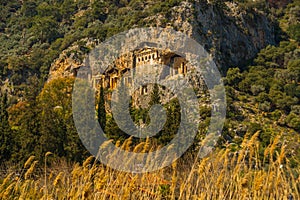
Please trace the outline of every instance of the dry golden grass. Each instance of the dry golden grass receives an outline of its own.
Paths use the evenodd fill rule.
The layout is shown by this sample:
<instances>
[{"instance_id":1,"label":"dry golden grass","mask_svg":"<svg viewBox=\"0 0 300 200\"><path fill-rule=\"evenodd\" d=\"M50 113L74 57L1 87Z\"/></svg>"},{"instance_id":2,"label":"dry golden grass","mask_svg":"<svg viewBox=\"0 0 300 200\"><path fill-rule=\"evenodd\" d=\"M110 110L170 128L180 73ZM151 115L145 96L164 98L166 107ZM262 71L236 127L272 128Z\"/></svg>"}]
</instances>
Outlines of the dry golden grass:
<instances>
[{"instance_id":1,"label":"dry golden grass","mask_svg":"<svg viewBox=\"0 0 300 200\"><path fill-rule=\"evenodd\" d=\"M74 164L70 172L56 170L52 168L45 168L45 174L34 174L36 163L34 157L30 157L24 166L25 172L18 177L13 173L7 175L5 179L0 182L0 199L103 199L238 199L255 199L259 200L264 199L288 199L289 196L293 196L293 199L300 199L299 189L300 185L299 169L289 168L289 160L285 153L285 145L279 145L279 137L274 140L265 151L262 159L259 158L259 143L257 139L258 133L248 139L244 140L241 149L237 152L232 152L228 149L220 150L196 163L194 167L189 166L191 163L184 164L179 161L174 163L169 167L154 173L135 174L131 173L120 172L104 166L94 161L94 157L90 157L84 161L82 165ZM130 149L136 152L143 152L150 147L147 141L133 148L131 148L131 141L127 141L122 145L124 149ZM48 152L46 157L52 155Z\"/></svg>"}]
</instances>

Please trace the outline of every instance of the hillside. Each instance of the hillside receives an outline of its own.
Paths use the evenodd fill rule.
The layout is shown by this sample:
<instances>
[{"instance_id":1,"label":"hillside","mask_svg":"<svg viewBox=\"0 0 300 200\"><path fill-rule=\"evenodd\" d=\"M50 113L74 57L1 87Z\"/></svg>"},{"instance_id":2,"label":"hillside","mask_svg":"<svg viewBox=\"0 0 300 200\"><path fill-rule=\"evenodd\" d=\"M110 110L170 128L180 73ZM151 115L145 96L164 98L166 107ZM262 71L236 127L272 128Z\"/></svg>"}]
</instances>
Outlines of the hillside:
<instances>
[{"instance_id":1,"label":"hillside","mask_svg":"<svg viewBox=\"0 0 300 200\"><path fill-rule=\"evenodd\" d=\"M300 52L299 48L300 36L300 1L255 1L247 0L221 1L191 0L187 1L171 0L161 2L152 0L142 1L138 0L102 1L80 0L22 0L2 0L0 7L0 111L0 132L1 136L0 153L0 199L26 198L63 199L89 199L102 197L109 199L173 199L184 198L215 199L219 198L234 199L295 199L300 198ZM197 79L193 89L198 93L200 120L198 131L193 143L183 156L171 165L158 171L139 175L117 171L94 161L80 139L73 118L72 96L76 73L85 66L87 56L98 44L115 35L127 30L143 27L153 27L170 28L185 34L201 44L212 58L220 72L225 86L227 106L225 124L213 152L206 158L198 160L197 155L212 118L212 106L205 87L201 88L204 80ZM119 58L115 61L120 63L105 72L106 82L99 78L99 89L95 95L95 116L111 143L127 151L149 153L160 149L171 141L176 135L182 118L180 102L163 87L155 84L142 88L130 102L129 113L134 123L145 126L151 123L151 106L161 103L167 118L159 133L154 137L142 139L128 136L111 113L109 105L114 88L110 78L123 73L125 63L134 65L137 59L138 53L143 54L143 50L138 50L136 54L132 54L128 62ZM173 65L173 73L186 75L185 61L173 52L163 52L152 57L159 64ZM108 155L115 155L115 152L108 148L106 142L103 148ZM83 111L82 116L89 116ZM96 139L90 136L92 142ZM112 186L112 181L118 185Z\"/></svg>"},{"instance_id":2,"label":"hillside","mask_svg":"<svg viewBox=\"0 0 300 200\"><path fill-rule=\"evenodd\" d=\"M251 60L259 50L267 45L276 43L276 32L273 20L264 12L252 9L245 10L234 3L213 3L209 4L204 1L188 2L173 1L162 3L151 1L147 2L133 1L127 1L100 3L81 0L76 2L70 1L44 2L18 1L8 1L2 4L2 28L1 39L3 44L1 48L2 56L1 61L3 69L1 73L2 80L10 76L10 81L16 86L24 83L29 76L35 74L42 78L46 79L51 65L54 64L53 68L61 62L71 59L75 63L80 62L95 40L102 41L106 38L125 30L136 27L149 26L156 26L163 27L170 26L191 36L203 45L214 57L218 65L223 72L231 66L244 65L246 60ZM58 57L60 61L54 62Z\"/></svg>"}]
</instances>

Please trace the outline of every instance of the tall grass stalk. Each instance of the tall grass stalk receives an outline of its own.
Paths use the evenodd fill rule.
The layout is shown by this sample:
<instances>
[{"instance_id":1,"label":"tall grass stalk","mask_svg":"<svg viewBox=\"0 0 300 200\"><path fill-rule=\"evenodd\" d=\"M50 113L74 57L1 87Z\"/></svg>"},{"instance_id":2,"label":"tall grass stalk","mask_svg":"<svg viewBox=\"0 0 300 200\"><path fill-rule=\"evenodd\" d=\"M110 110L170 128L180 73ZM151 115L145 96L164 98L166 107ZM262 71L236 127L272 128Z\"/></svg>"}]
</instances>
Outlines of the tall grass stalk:
<instances>
[{"instance_id":1,"label":"tall grass stalk","mask_svg":"<svg viewBox=\"0 0 300 200\"><path fill-rule=\"evenodd\" d=\"M286 147L280 141L279 137L274 139L264 152L260 152L258 137L258 133L244 140L239 150L234 152L230 148L217 150L207 157L195 162L189 158L196 157L193 155L187 155L183 158L179 159L170 166L155 172L141 174L127 173L114 170L99 163L92 157L87 158L82 165L77 163L72 166L67 171L59 170L68 166L61 166L57 168L47 167L47 157L52 154L48 153L45 156L44 174L39 174L36 168L37 164L34 157L30 157L24 166L26 171L24 176L19 177L14 173L8 174L4 179L0 181L0 199L104 199L179 199L251 199L255 200L266 199L286 199L291 196L295 199L300 199L299 191L300 189L300 169L294 166L290 165L290 159L287 155ZM131 139L129 139L122 144L118 143L120 147L137 152L147 152L155 148L150 146L148 141L141 143L134 147ZM147 165L151 166L151 161L149 158ZM107 147L100 147L104 149Z\"/></svg>"}]
</instances>

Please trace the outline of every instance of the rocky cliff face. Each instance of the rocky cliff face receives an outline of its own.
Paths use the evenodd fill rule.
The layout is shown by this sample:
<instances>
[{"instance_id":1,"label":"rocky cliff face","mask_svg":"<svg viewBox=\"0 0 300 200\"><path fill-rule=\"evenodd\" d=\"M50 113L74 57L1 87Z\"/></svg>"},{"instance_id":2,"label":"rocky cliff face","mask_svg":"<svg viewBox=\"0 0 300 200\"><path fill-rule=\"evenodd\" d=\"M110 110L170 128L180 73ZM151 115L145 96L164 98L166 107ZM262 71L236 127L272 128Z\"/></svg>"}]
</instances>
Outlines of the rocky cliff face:
<instances>
[{"instance_id":1,"label":"rocky cliff face","mask_svg":"<svg viewBox=\"0 0 300 200\"><path fill-rule=\"evenodd\" d=\"M174 28L184 32L198 41L213 56L218 67L224 72L230 67L239 66L243 66L247 60L252 59L260 49L264 48L267 44L275 44L275 34L273 25L264 14L258 11L252 11L252 13L248 13L240 8L234 3L227 2L225 8L221 9L209 4L197 2L193 4L188 2L184 2L179 6L174 8L169 19Z\"/></svg>"},{"instance_id":2,"label":"rocky cliff face","mask_svg":"<svg viewBox=\"0 0 300 200\"><path fill-rule=\"evenodd\" d=\"M50 69L49 76L48 80L54 79L58 77L64 77L75 76L77 71L82 65L83 58L86 56L84 50L83 52L81 48L79 45L75 44L70 47L62 52L57 60L54 61ZM87 42L87 46L89 46L90 42Z\"/></svg>"},{"instance_id":3,"label":"rocky cliff face","mask_svg":"<svg viewBox=\"0 0 300 200\"><path fill-rule=\"evenodd\" d=\"M272 23L265 14L256 10L249 12L241 9L237 4L229 2L225 3L222 8L207 2L192 2L184 1L178 6L174 7L166 14L161 13L141 19L147 24L163 27L171 27L177 30L185 33L193 38L202 45L214 58L223 75L229 67L243 66L247 61L253 59L257 52L269 44L275 44L275 36L274 27ZM50 77L68 75L73 75L71 70L81 65L70 56L69 57L64 54L52 65L50 72ZM73 47L81 55L79 48Z\"/></svg>"}]
</instances>

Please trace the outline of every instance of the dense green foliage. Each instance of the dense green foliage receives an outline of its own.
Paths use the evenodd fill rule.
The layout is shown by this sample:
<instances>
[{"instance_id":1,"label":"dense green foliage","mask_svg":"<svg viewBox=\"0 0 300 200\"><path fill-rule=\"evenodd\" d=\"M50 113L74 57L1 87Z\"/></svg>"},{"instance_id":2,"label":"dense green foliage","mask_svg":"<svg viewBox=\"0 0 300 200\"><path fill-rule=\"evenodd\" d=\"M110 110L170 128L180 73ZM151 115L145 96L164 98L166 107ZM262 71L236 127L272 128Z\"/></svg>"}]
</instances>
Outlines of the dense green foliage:
<instances>
[{"instance_id":1,"label":"dense green foliage","mask_svg":"<svg viewBox=\"0 0 300 200\"><path fill-rule=\"evenodd\" d=\"M1 94L0 111L0 132L1 136L0 155L0 161L5 160L9 160L11 157L11 152L13 151L12 147L13 147L12 141L13 142L11 134L11 130L9 125L8 116L9 118L8 113L6 109L7 109L8 105L7 93L3 93L5 94Z\"/></svg>"},{"instance_id":2,"label":"dense green foliage","mask_svg":"<svg viewBox=\"0 0 300 200\"><path fill-rule=\"evenodd\" d=\"M35 76L30 84L33 84L27 98L31 96L30 100L24 102L20 102L9 109L10 117L10 123L13 130L11 136L15 136L10 141L15 145L15 149L19 149L10 152L10 156L16 160L23 161L30 155L34 155L38 158L42 159L44 154L49 151L60 157L64 157L70 160L75 160L79 161L87 155L86 151L80 141L72 118L71 101L71 95L73 83L73 79L67 78L63 78L57 79L46 84L40 94L35 93L37 79Z\"/></svg>"},{"instance_id":3,"label":"dense green foliage","mask_svg":"<svg viewBox=\"0 0 300 200\"><path fill-rule=\"evenodd\" d=\"M282 19L281 20L282 24L285 26L287 34L293 39L297 41L298 42L300 42L300 28L299 24L300 18L300 1L298 0L294 0L293 3L289 4Z\"/></svg>"},{"instance_id":4,"label":"dense green foliage","mask_svg":"<svg viewBox=\"0 0 300 200\"><path fill-rule=\"evenodd\" d=\"M295 114L299 104L300 92L299 77L300 79L300 64L298 44L293 42L281 42L278 47L270 46L260 52L254 61L254 65L249 67L244 73L241 73L238 68L229 69L226 79L228 84L238 91L240 95L248 95L248 101L258 105L259 110L266 112L280 112L286 115ZM236 99L239 97L232 93L231 97ZM299 131L299 127L291 127L294 128Z\"/></svg>"},{"instance_id":5,"label":"dense green foliage","mask_svg":"<svg viewBox=\"0 0 300 200\"><path fill-rule=\"evenodd\" d=\"M177 97L168 103L162 106L166 112L166 122L163 127L154 137L148 138L148 142L150 142L152 146L164 145L171 141L176 134L178 130L180 122L180 107ZM155 105L162 105L160 98L161 98L160 86L158 84L154 84L153 89L150 95L150 100L149 104L147 108L136 108L132 106L131 102L129 102L129 113L134 123L138 126L145 127L151 125L151 120L156 121L156 123L161 121L161 116L154 112L150 119L151 107ZM114 115L120 113L118 112L112 114L108 112L105 133L108 138L112 139L116 142L118 141L123 142L130 137L119 127L123 127L124 125L122 121L127 121L126 117L121 114L125 113L120 111L121 115L118 118L119 125L115 121ZM119 104L116 101L116 111L124 110L128 110L128 105L123 104ZM117 96L123 98L127 95L127 93L119 89ZM146 139L141 139L133 138L132 140L133 144L137 144L142 141L146 141Z\"/></svg>"}]
</instances>

